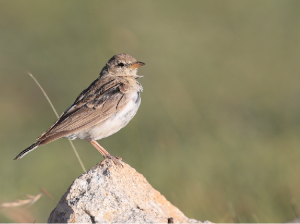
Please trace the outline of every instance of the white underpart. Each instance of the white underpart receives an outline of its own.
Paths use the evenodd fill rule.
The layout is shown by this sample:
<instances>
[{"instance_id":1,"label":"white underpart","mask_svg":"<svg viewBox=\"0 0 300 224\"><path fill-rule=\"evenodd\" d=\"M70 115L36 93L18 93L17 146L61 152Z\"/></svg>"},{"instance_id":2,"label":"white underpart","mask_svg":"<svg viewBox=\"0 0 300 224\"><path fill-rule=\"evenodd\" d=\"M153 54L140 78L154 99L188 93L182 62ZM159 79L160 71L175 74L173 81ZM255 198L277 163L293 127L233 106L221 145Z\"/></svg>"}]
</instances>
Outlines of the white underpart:
<instances>
[{"instance_id":1,"label":"white underpart","mask_svg":"<svg viewBox=\"0 0 300 224\"><path fill-rule=\"evenodd\" d=\"M141 99L139 95L139 92L132 92L123 97L129 98L130 100L124 108L110 117L104 121L94 126L84 130L77 132L74 133L65 137L69 138L73 140L76 139L95 140L99 140L103 138L107 137L117 132L122 128L126 126L131 119L133 118L137 111L140 105Z\"/></svg>"}]
</instances>

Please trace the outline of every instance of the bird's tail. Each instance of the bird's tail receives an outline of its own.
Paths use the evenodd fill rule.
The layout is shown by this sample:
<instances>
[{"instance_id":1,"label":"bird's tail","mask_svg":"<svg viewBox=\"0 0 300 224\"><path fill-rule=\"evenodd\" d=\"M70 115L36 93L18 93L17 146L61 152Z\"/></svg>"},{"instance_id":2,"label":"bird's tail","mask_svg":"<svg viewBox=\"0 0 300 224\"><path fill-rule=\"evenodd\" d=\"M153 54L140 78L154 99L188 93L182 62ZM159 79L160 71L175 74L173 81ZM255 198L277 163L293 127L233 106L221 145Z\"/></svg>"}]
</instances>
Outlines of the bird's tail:
<instances>
[{"instance_id":1,"label":"bird's tail","mask_svg":"<svg viewBox=\"0 0 300 224\"><path fill-rule=\"evenodd\" d=\"M35 143L34 143L30 146L24 150L18 155L13 159L15 160L19 159L21 158L31 151L38 147L40 144L40 142L38 141Z\"/></svg>"}]
</instances>

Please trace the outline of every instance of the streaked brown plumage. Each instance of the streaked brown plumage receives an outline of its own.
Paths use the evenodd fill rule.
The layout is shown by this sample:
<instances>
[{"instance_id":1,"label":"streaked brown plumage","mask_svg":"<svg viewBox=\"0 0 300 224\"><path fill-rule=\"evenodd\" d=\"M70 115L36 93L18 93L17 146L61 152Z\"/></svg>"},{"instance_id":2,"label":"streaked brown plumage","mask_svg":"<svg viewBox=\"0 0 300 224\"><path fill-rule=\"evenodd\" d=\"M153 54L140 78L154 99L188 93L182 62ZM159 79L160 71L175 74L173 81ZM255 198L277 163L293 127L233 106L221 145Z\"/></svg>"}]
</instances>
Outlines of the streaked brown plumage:
<instances>
[{"instance_id":1,"label":"streaked brown plumage","mask_svg":"<svg viewBox=\"0 0 300 224\"><path fill-rule=\"evenodd\" d=\"M119 157L112 156L102 147L95 141L109 136L115 133L126 125L134 116L140 104L140 94L142 87L136 79L141 77L137 75L137 68L145 64L137 60L128 54L119 54L112 57L107 63L100 73L100 76L86 89L79 95L75 101L60 117L50 128L37 139L37 141L18 155L14 160L21 158L29 152L41 145L46 144L62 137L73 139L83 139L89 141L104 157L113 159L115 163L119 163Z\"/></svg>"}]
</instances>

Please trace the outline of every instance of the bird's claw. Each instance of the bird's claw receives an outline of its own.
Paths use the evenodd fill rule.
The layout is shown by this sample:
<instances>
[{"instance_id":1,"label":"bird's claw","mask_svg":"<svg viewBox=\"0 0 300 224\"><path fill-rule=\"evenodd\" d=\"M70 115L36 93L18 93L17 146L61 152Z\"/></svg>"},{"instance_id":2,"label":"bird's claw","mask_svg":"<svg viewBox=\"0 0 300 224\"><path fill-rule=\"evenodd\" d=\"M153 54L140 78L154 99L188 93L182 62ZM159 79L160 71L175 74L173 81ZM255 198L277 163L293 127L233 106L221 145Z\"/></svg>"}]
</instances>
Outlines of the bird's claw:
<instances>
[{"instance_id":1,"label":"bird's claw","mask_svg":"<svg viewBox=\"0 0 300 224\"><path fill-rule=\"evenodd\" d=\"M122 163L120 161L124 160L123 159L122 157L115 156L109 155L104 158L107 159L105 158L110 159L115 163L113 164L123 167Z\"/></svg>"}]
</instances>

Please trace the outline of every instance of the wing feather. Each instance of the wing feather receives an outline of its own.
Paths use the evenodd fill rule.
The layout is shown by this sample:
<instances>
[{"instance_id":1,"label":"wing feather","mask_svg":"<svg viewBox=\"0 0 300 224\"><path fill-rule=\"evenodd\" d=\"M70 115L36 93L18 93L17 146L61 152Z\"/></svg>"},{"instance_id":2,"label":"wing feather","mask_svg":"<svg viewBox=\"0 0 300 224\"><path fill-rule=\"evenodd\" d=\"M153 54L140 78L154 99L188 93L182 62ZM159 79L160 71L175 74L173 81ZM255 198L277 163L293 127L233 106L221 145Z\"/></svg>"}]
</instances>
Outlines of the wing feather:
<instances>
[{"instance_id":1,"label":"wing feather","mask_svg":"<svg viewBox=\"0 0 300 224\"><path fill-rule=\"evenodd\" d=\"M127 103L129 99L127 99L125 94L120 90L124 83L120 83L120 81L115 79L108 81L104 84L97 88L93 88L98 84L92 83L94 84L92 91L90 90L91 86L85 90L78 96L73 105L68 108L55 123L52 127L51 127L37 139L41 141L41 144L45 144L49 143L49 142L76 132L93 126L105 120L116 113L124 107Z\"/></svg>"}]
</instances>

